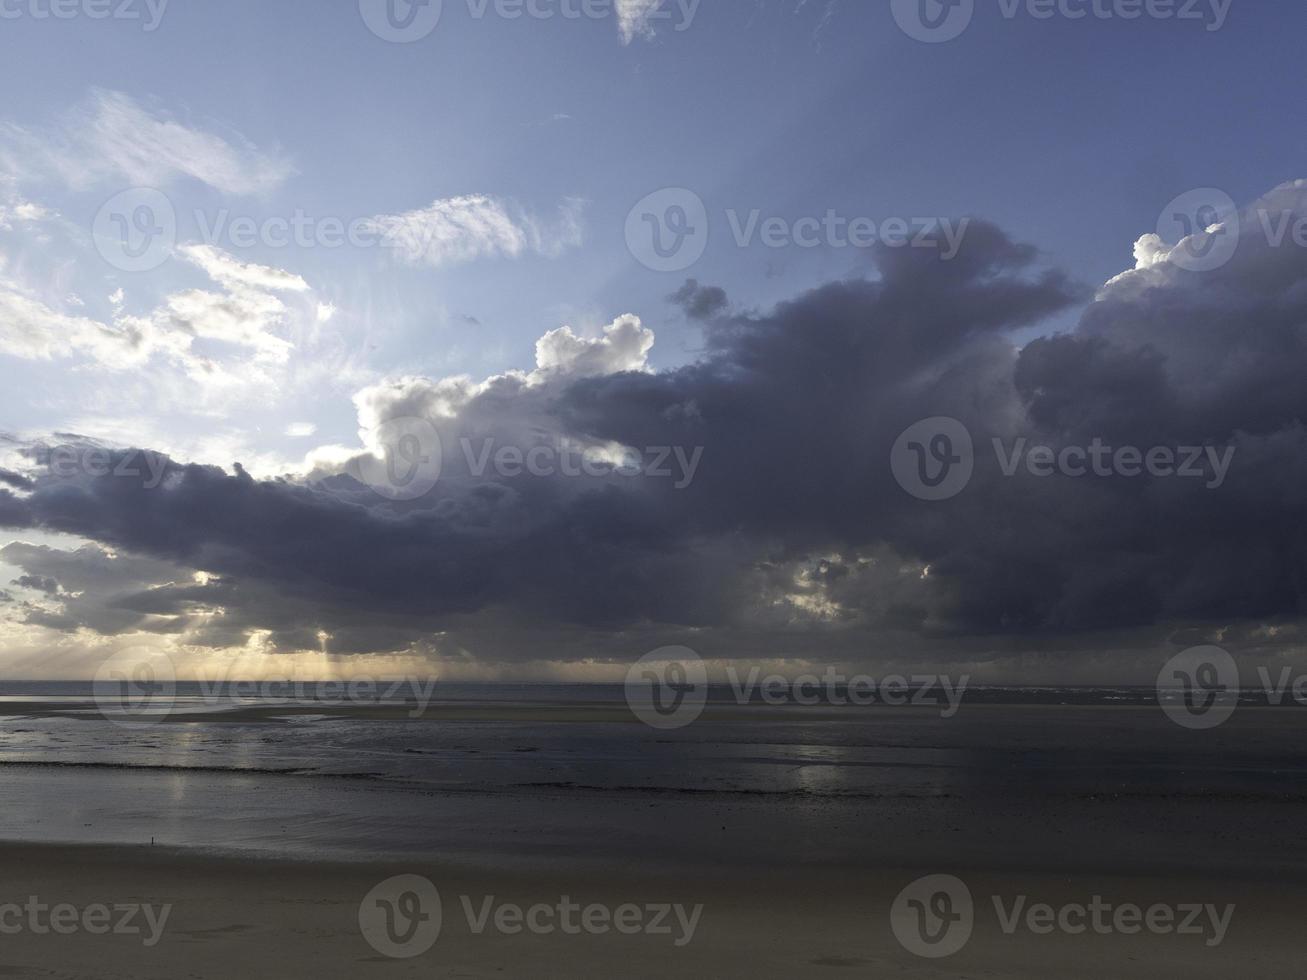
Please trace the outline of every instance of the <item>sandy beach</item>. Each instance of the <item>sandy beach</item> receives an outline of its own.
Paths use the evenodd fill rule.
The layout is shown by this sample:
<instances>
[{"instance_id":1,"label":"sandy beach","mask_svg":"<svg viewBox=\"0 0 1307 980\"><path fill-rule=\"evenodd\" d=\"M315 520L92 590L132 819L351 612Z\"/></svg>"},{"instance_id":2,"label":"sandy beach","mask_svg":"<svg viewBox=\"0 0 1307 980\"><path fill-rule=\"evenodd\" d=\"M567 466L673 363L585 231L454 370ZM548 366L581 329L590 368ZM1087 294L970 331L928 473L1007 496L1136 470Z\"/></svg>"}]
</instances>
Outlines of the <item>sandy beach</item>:
<instances>
[{"instance_id":1,"label":"sandy beach","mask_svg":"<svg viewBox=\"0 0 1307 980\"><path fill-rule=\"evenodd\" d=\"M925 870L893 869L855 874L752 870L722 875L658 874L655 870L584 874L479 872L425 864L363 865L244 860L147 848L4 846L0 903L25 903L31 895L48 905L172 905L157 943L143 926L141 934L37 934L27 927L0 942L0 975L23 977L171 980L273 976L282 978L435 977L753 977L838 976L1072 978L1299 976L1301 914L1307 907L1307 890L1300 886L1194 878L1157 879L1099 875L1069 877L1022 874L969 876L968 883L977 899L975 932L961 953L935 962L905 951L891 929L890 910L900 889ZM990 906L993 896L1053 904L1090 902L1095 894L1112 903L1233 906L1226 934L1215 948L1202 935L1006 935ZM503 933L491 923L478 935L464 910L465 898L479 915L492 895L492 907L556 905L564 895L578 906L703 906L690 939L675 915L669 916L670 934ZM383 956L366 941L360 929L359 906L387 876L421 874L438 887L443 903L442 929L432 948L408 960Z\"/></svg>"}]
</instances>

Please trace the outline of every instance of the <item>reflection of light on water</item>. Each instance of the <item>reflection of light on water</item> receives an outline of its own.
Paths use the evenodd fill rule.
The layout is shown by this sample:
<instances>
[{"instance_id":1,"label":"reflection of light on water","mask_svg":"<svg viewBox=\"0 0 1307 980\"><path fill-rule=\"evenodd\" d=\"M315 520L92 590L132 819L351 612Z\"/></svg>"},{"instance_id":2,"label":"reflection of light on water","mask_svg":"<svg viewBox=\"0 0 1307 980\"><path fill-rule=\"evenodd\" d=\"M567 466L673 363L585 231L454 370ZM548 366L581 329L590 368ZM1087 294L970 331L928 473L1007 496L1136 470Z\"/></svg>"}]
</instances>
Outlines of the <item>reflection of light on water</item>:
<instances>
[{"instance_id":1,"label":"reflection of light on water","mask_svg":"<svg viewBox=\"0 0 1307 980\"><path fill-rule=\"evenodd\" d=\"M817 795L828 795L847 790L851 785L842 770L831 766L804 766L797 772L797 781L801 789Z\"/></svg>"},{"instance_id":2,"label":"reflection of light on water","mask_svg":"<svg viewBox=\"0 0 1307 980\"><path fill-rule=\"evenodd\" d=\"M192 762L191 757L204 751L204 741L195 728L184 726L177 726L177 731L162 732L166 745L160 745L155 757L161 765L180 766ZM184 787L173 787L174 794L180 793L184 796Z\"/></svg>"},{"instance_id":3,"label":"reflection of light on water","mask_svg":"<svg viewBox=\"0 0 1307 980\"><path fill-rule=\"evenodd\" d=\"M59 740L53 732L46 730L44 726L38 727L30 719L14 718L12 719L0 719L0 759L22 759L52 748Z\"/></svg>"},{"instance_id":4,"label":"reflection of light on water","mask_svg":"<svg viewBox=\"0 0 1307 980\"><path fill-rule=\"evenodd\" d=\"M795 774L797 788L815 795L829 795L845 793L857 787L858 783L850 779L851 771L847 766L847 762L856 761L854 752L844 746L812 746L806 745L801 747L800 755L820 758L820 764L800 765Z\"/></svg>"},{"instance_id":5,"label":"reflection of light on water","mask_svg":"<svg viewBox=\"0 0 1307 980\"><path fill-rule=\"evenodd\" d=\"M187 796L187 781L185 773L173 773L169 779L168 790L169 799L176 805L182 805L186 802Z\"/></svg>"}]
</instances>

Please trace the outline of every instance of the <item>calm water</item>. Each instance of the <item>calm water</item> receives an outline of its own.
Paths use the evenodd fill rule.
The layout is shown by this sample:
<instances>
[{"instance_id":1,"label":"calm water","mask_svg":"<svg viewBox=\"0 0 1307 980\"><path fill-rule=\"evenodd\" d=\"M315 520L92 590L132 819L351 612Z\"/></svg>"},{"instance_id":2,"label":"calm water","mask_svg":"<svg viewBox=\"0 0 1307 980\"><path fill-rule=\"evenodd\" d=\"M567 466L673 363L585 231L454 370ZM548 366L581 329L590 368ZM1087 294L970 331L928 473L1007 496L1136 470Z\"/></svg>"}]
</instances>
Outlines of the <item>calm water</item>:
<instances>
[{"instance_id":1,"label":"calm water","mask_svg":"<svg viewBox=\"0 0 1307 980\"><path fill-rule=\"evenodd\" d=\"M1017 704L965 703L954 718L916 709L855 709L814 719L790 708L663 733L632 723L340 719L315 716L256 722L177 721L129 729L98 719L4 716L0 701L0 779L8 804L0 810L0 838L129 842L340 857L421 854L456 860L643 858L662 847L689 861L768 859L811 863L878 862L954 848L962 861L981 843L988 857L1066 862L1124 859L1166 863L1202 846L1209 862L1277 861L1280 868L1296 868L1298 844L1263 848L1240 829L1247 821L1299 823L1307 808L1307 714L1246 708L1220 729L1196 733L1174 725L1136 689L1046 691ZM579 704L619 701L621 688L468 687L442 691L447 702ZM84 702L89 685L6 684L0 697ZM198 692L182 690L182 705L203 700Z\"/></svg>"}]
</instances>

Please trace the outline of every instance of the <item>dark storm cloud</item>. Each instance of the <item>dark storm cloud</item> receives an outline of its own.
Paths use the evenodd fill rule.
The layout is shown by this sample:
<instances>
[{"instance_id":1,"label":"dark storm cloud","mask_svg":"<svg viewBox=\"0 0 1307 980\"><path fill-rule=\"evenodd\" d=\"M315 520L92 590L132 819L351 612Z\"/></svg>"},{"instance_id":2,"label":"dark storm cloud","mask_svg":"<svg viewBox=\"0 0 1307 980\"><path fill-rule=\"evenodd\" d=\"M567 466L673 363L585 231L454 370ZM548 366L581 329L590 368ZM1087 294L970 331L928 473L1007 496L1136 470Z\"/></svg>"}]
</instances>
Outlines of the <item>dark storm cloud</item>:
<instances>
[{"instance_id":1,"label":"dark storm cloud","mask_svg":"<svg viewBox=\"0 0 1307 980\"><path fill-rule=\"evenodd\" d=\"M439 424L445 446L443 476L430 495L403 504L384 500L346 472L304 482L255 480L243 471L172 464L160 488L125 477L38 478L27 496L0 491L0 522L82 535L125 551L222 576L209 584L174 582L120 593L103 615L162 622L216 605L227 612L196 627L214 645L239 644L248 628L269 628L280 646L316 646L316 630L327 629L346 650L390 649L435 630L488 630L495 654L511 659L550 649L566 657L571 637L623 630L710 628L736 638L810 635L826 646L839 631L954 636L1070 636L1089 630L1150 628L1185 620L1254 620L1300 614L1307 585L1307 430L1307 255L1247 234L1233 262L1215 271L1192 274L1164 261L1124 275L1092 298L1076 331L1016 347L1011 335L1087 297L1071 280L991 225L974 222L954 260L924 249L879 249L875 276L827 284L767 313L728 314L725 294L690 281L675 298L704 323L705 355L695 364L661 373L558 370L530 380L509 375L457 396L448 384L409 379L369 402L377 421L420 414ZM992 439L1064 446L1233 446L1236 461L1218 490L1200 481L1004 476L990 447ZM489 439L524 449L569 440L591 445L702 448L702 463L687 487L649 477L474 474L458 439ZM931 504L909 497L891 476L889 450L905 427L934 415L964 422L978 447L975 477L956 499Z\"/></svg>"},{"instance_id":2,"label":"dark storm cloud","mask_svg":"<svg viewBox=\"0 0 1307 980\"><path fill-rule=\"evenodd\" d=\"M160 488L129 476L44 477L24 505L41 526L244 580L270 583L288 598L437 619L499 606L528 619L612 627L648 621L710 627L732 621L748 606L758 562L801 554L803 546L838 547L868 525L868 481L884 485L883 465L871 452L899 421L883 413L902 397L893 389L904 374L968 352L985 362L1011 358L999 332L1033 322L1068 303L1072 293L1060 274L1024 275L1034 253L979 225L968 249L950 265L925 255L906 263L884 256L883 279L835 284L784 307L771 317L717 321L708 326L710 355L699 365L662 375L631 373L525 387L509 379L491 386L461 409L459 430L519 445L535 427L636 446L703 448L704 467L687 488L654 479L469 477L446 437L447 473L431 495L409 505L390 505L345 475L310 485L254 479L204 466L171 466ZM412 414L413 393L405 392L391 408ZM911 300L924 279L933 282L926 300ZM118 471L117 455L100 470Z\"/></svg>"},{"instance_id":3,"label":"dark storm cloud","mask_svg":"<svg viewBox=\"0 0 1307 980\"><path fill-rule=\"evenodd\" d=\"M25 490L31 489L32 485L31 481L22 475L11 470L0 468L0 484L5 484L16 489Z\"/></svg>"},{"instance_id":4,"label":"dark storm cloud","mask_svg":"<svg viewBox=\"0 0 1307 980\"><path fill-rule=\"evenodd\" d=\"M23 575L10 584L52 595L57 595L60 591L59 583L52 578L34 575Z\"/></svg>"},{"instance_id":5,"label":"dark storm cloud","mask_svg":"<svg viewBox=\"0 0 1307 980\"><path fill-rule=\"evenodd\" d=\"M690 279L669 298L682 307L686 314L693 319L707 319L722 313L728 305L728 297L724 290L719 287L704 287L696 279Z\"/></svg>"},{"instance_id":6,"label":"dark storm cloud","mask_svg":"<svg viewBox=\"0 0 1307 980\"><path fill-rule=\"evenodd\" d=\"M26 528L31 526L32 515L29 508L9 490L0 489L0 527L19 528Z\"/></svg>"}]
</instances>

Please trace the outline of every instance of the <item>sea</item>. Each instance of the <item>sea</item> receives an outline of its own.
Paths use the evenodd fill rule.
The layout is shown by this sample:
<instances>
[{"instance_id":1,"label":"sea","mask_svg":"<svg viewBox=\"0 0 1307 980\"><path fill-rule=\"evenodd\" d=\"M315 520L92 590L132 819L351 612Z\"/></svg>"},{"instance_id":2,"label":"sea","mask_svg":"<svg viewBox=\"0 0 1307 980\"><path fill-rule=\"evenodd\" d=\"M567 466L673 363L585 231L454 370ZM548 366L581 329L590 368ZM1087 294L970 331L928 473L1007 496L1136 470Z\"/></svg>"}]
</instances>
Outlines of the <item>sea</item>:
<instances>
[{"instance_id":1,"label":"sea","mask_svg":"<svg viewBox=\"0 0 1307 980\"><path fill-rule=\"evenodd\" d=\"M647 864L652 857L692 874L741 862L872 868L920 863L1082 869L1107 865L1182 874L1186 869L1307 873L1307 851L1296 832L1307 812L1307 712L1241 703L1224 725L1200 732L1176 724L1160 707L1155 689L1138 687L970 688L955 714L917 707L750 706L714 713L682 728L661 731L620 716L626 705L621 685L441 685L424 715L380 718L340 714L336 702L252 695L253 685L178 685L164 721L125 725L99 714L90 682L2 682L0 688L0 840L125 844L304 859L468 862ZM733 690L713 687L708 705L732 707ZM614 709L597 721L585 712L598 706ZM288 710L248 717L250 707Z\"/></svg>"}]
</instances>

